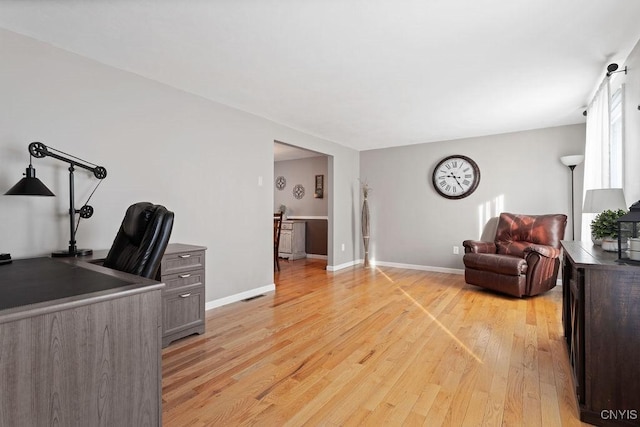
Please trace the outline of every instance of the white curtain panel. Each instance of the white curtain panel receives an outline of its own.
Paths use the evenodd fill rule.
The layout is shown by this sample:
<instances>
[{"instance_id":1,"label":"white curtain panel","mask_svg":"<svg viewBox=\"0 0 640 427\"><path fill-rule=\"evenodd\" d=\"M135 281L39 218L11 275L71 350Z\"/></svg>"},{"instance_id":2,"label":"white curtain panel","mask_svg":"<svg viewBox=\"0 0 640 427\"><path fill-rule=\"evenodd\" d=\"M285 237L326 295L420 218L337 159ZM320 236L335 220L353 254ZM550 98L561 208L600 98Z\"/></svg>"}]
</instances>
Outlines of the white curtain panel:
<instances>
[{"instance_id":1,"label":"white curtain panel","mask_svg":"<svg viewBox=\"0 0 640 427\"><path fill-rule=\"evenodd\" d=\"M610 98L609 79L605 78L600 86L587 110L585 156L584 167L583 204L586 191L592 189L608 188L609 184L610 112ZM587 240L591 234L590 223L596 214L583 214L581 234L583 240Z\"/></svg>"}]
</instances>

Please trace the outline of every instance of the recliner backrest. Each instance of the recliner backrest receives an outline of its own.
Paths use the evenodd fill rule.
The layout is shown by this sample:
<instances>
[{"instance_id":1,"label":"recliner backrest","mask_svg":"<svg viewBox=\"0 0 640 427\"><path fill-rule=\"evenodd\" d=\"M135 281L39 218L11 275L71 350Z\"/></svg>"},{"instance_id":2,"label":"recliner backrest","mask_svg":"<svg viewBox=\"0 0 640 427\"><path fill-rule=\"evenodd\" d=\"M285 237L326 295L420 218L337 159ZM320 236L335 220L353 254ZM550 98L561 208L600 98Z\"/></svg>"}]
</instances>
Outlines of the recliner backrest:
<instances>
[{"instance_id":1,"label":"recliner backrest","mask_svg":"<svg viewBox=\"0 0 640 427\"><path fill-rule=\"evenodd\" d=\"M564 238L564 234L567 221L567 216L563 214L533 215L529 215L505 213L501 213L499 219L496 232L495 242L498 254L503 254L524 257L524 250L532 244L548 245L560 249L560 241Z\"/></svg>"},{"instance_id":2,"label":"recliner backrest","mask_svg":"<svg viewBox=\"0 0 640 427\"><path fill-rule=\"evenodd\" d=\"M155 278L161 260L169 240L173 226L174 214L161 205L157 205L147 202L140 202L130 206L127 210L121 225L103 265L117 270L149 278Z\"/></svg>"}]
</instances>

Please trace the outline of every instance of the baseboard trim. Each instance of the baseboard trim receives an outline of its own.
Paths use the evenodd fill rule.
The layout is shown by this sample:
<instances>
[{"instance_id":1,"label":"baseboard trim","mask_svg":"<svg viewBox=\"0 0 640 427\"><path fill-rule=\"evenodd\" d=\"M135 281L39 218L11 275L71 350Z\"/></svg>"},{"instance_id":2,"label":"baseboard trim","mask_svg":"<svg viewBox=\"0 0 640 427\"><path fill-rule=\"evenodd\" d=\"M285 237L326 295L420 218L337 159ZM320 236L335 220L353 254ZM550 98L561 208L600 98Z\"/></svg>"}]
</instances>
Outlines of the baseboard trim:
<instances>
[{"instance_id":1,"label":"baseboard trim","mask_svg":"<svg viewBox=\"0 0 640 427\"><path fill-rule=\"evenodd\" d=\"M378 261L374 261L376 262L371 264L372 267L379 266L391 267L435 272L452 274L463 275L464 273L464 269L457 269L440 267L420 265L401 263ZM335 266L328 266L325 268L329 271L337 271L346 268L364 264L364 259L360 259Z\"/></svg>"},{"instance_id":2,"label":"baseboard trim","mask_svg":"<svg viewBox=\"0 0 640 427\"><path fill-rule=\"evenodd\" d=\"M317 259L327 260L328 258L328 256L327 255L311 254L307 253L306 257L308 258Z\"/></svg>"},{"instance_id":3,"label":"baseboard trim","mask_svg":"<svg viewBox=\"0 0 640 427\"><path fill-rule=\"evenodd\" d=\"M207 302L205 305L205 310L210 310L222 306L260 295L267 292L275 291L275 284L272 284L246 291L226 297Z\"/></svg>"},{"instance_id":4,"label":"baseboard trim","mask_svg":"<svg viewBox=\"0 0 640 427\"><path fill-rule=\"evenodd\" d=\"M443 273L462 275L464 274L464 269L457 269L440 267L420 265L400 263L379 261L375 261L375 266L384 266L389 267L409 269Z\"/></svg>"},{"instance_id":5,"label":"baseboard trim","mask_svg":"<svg viewBox=\"0 0 640 427\"><path fill-rule=\"evenodd\" d=\"M363 263L363 260L356 260L337 265L327 265L326 270L329 271L336 271L354 266L358 264Z\"/></svg>"}]
</instances>

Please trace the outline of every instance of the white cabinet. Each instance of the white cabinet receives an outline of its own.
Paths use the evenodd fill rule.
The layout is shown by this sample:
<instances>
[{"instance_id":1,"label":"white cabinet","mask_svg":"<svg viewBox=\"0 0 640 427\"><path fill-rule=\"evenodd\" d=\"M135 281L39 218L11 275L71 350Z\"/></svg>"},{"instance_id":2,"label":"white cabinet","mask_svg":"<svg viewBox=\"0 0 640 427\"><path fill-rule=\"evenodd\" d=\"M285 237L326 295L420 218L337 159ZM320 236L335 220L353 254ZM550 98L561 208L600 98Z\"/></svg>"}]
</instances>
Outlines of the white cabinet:
<instances>
[{"instance_id":1,"label":"white cabinet","mask_svg":"<svg viewBox=\"0 0 640 427\"><path fill-rule=\"evenodd\" d=\"M279 248L279 257L294 260L304 258L306 258L305 245L305 221L295 220L282 220Z\"/></svg>"}]
</instances>

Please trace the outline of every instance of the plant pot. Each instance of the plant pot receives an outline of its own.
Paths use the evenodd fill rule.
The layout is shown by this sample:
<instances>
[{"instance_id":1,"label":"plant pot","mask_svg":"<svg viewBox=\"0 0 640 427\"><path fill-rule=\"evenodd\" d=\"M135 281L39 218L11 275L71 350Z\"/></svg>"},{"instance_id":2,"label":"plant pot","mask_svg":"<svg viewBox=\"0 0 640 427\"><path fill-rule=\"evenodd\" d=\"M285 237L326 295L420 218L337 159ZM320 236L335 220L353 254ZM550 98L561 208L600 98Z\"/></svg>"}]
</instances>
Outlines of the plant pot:
<instances>
[{"instance_id":1,"label":"plant pot","mask_svg":"<svg viewBox=\"0 0 640 427\"><path fill-rule=\"evenodd\" d=\"M605 237L602 241L602 249L605 251L613 252L617 252L618 250L618 239L616 238ZM626 250L628 246L625 241L622 244L622 250Z\"/></svg>"},{"instance_id":2,"label":"plant pot","mask_svg":"<svg viewBox=\"0 0 640 427\"><path fill-rule=\"evenodd\" d=\"M602 239L596 238L596 237L592 235L591 238L593 244L597 246L601 246L602 244Z\"/></svg>"}]
</instances>

